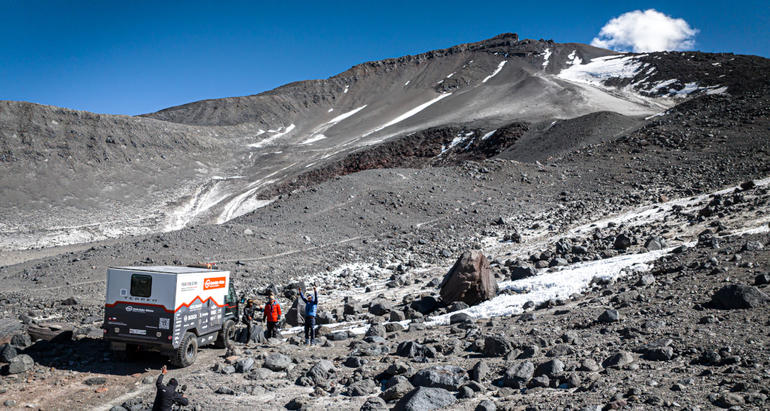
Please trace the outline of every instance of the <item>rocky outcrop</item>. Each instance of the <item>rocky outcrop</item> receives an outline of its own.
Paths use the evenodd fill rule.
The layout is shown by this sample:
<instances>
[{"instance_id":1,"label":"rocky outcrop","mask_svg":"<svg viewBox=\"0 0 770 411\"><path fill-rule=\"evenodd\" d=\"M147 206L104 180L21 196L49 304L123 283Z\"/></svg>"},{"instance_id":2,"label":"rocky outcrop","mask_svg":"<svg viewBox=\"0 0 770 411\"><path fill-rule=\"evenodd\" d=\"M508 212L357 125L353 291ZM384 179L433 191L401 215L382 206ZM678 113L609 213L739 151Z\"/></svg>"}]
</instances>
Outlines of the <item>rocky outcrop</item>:
<instances>
[{"instance_id":1,"label":"rocky outcrop","mask_svg":"<svg viewBox=\"0 0 770 411\"><path fill-rule=\"evenodd\" d=\"M495 279L490 270L490 264L486 257L479 251L465 251L446 275L440 285L440 294L443 301L449 303L457 301L461 301L469 305L474 305L493 298L497 295L497 284Z\"/></svg>"}]
</instances>

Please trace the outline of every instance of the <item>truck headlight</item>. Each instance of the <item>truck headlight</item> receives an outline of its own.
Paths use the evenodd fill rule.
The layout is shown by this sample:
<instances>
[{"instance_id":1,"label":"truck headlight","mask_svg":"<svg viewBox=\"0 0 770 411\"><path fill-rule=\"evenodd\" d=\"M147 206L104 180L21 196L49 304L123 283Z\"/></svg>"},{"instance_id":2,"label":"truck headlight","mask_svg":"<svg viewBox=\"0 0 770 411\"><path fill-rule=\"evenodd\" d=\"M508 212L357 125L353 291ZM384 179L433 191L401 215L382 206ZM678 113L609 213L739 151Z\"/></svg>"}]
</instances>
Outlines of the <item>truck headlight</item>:
<instances>
[{"instance_id":1,"label":"truck headlight","mask_svg":"<svg viewBox=\"0 0 770 411\"><path fill-rule=\"evenodd\" d=\"M114 329L114 333L118 334L120 329L118 328L120 327L115 327Z\"/></svg>"},{"instance_id":2,"label":"truck headlight","mask_svg":"<svg viewBox=\"0 0 770 411\"><path fill-rule=\"evenodd\" d=\"M162 333L161 335L161 332L157 331L159 332L156 332L156 337L159 337L157 338L161 337Z\"/></svg>"}]
</instances>

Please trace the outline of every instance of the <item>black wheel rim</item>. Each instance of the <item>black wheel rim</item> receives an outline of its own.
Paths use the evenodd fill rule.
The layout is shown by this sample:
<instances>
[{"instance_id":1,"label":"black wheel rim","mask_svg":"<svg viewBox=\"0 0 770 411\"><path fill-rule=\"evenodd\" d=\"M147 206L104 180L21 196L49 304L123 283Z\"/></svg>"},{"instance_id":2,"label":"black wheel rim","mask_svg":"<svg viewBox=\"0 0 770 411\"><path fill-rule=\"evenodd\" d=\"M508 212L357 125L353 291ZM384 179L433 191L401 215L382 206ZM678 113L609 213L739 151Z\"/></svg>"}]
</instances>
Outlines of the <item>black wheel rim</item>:
<instances>
[{"instance_id":1,"label":"black wheel rim","mask_svg":"<svg viewBox=\"0 0 770 411\"><path fill-rule=\"evenodd\" d=\"M191 343L187 345L186 352L186 356L188 359L192 359L194 357L195 351L195 347L193 343L191 341Z\"/></svg>"}]
</instances>

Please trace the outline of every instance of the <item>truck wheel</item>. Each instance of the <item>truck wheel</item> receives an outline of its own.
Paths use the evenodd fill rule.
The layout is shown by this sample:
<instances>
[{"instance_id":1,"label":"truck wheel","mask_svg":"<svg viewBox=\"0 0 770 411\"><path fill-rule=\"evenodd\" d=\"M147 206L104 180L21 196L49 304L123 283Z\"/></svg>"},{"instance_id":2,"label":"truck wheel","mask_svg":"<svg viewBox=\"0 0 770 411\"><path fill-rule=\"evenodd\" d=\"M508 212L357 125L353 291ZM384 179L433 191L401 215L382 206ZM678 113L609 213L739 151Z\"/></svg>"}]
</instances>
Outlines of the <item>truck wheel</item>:
<instances>
[{"instance_id":1,"label":"truck wheel","mask_svg":"<svg viewBox=\"0 0 770 411\"><path fill-rule=\"evenodd\" d=\"M183 337L179 347L177 349L172 355L170 359L175 366L183 368L191 365L196 361L198 347L197 338L193 333L187 332Z\"/></svg>"},{"instance_id":2,"label":"truck wheel","mask_svg":"<svg viewBox=\"0 0 770 411\"><path fill-rule=\"evenodd\" d=\"M236 331L235 324L233 320L227 320L224 324L218 335L215 345L218 348L226 348L229 342L234 340Z\"/></svg>"}]
</instances>

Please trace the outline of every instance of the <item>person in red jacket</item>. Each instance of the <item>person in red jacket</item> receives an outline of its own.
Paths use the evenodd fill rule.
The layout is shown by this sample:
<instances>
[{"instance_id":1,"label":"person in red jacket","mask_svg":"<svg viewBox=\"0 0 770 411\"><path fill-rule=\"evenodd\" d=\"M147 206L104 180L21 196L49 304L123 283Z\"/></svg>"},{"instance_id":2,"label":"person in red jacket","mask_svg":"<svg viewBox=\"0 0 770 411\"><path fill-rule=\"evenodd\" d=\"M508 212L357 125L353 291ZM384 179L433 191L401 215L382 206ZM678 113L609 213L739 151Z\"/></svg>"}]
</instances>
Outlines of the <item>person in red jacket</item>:
<instances>
[{"instance_id":1,"label":"person in red jacket","mask_svg":"<svg viewBox=\"0 0 770 411\"><path fill-rule=\"evenodd\" d=\"M273 338L277 337L277 332L276 327L281 318L281 309L280 305L274 298L274 293L269 293L268 300L264 307L264 320L267 323L266 338Z\"/></svg>"}]
</instances>

